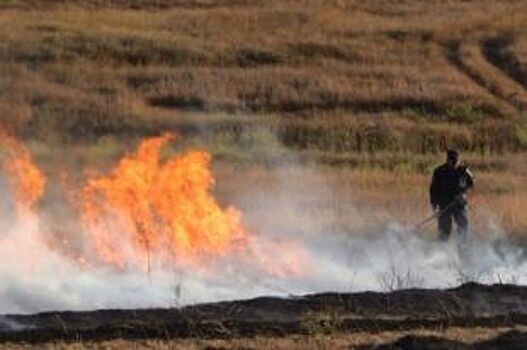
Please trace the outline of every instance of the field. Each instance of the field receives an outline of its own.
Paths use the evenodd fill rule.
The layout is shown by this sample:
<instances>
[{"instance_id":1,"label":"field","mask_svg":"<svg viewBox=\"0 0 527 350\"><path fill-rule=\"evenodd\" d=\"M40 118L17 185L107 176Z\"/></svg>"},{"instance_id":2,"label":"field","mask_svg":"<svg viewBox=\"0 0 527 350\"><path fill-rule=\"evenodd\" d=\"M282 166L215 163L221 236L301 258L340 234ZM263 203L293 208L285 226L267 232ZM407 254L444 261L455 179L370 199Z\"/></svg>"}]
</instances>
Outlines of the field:
<instances>
[{"instance_id":1,"label":"field","mask_svg":"<svg viewBox=\"0 0 527 350\"><path fill-rule=\"evenodd\" d=\"M116 157L141 137L171 131L181 135L180 146L206 148L218 163L239 167L241 173L260 165L265 174L269 168L290 164L315 165L340 182L354 183L353 189L338 191L367 205L372 195L394 216L417 222L428 211L425 187L433 166L442 161L444 146L460 148L479 179L475 206L493 214L506 232L526 233L527 220L521 213L525 203L525 152L527 148L527 90L525 7L524 1L442 2L339 1L266 1L113 1L107 2L1 1L0 30L3 40L0 49L0 112L4 125L28 142L38 161L54 173L69 161L79 168L101 164ZM229 186L220 174L218 187ZM399 185L391 186L396 173Z\"/></svg>"},{"instance_id":2,"label":"field","mask_svg":"<svg viewBox=\"0 0 527 350\"><path fill-rule=\"evenodd\" d=\"M135 148L142 138L172 133L178 136L162 153L165 158L185 150L204 149L211 154L215 181L214 193L221 204L239 208L249 229L256 231L264 225L278 232L308 235L335 233L354 236L381 232L393 224L409 228L429 216L428 186L432 169L443 161L445 148L458 148L476 176L476 189L471 195L470 213L475 238L508 238L522 242L527 238L527 4L522 0L441 1L343 0L73 0L0 0L0 131L6 130L24 143L51 183L62 183L64 172L77 181L94 169L106 169ZM161 339L138 346L214 348L292 347L291 343L308 342L312 348L337 346L346 347L372 344L372 340L350 340L346 334L327 338L317 334L298 334L292 337L232 340L236 343L190 340L184 344ZM458 329L417 331L417 336L447 335L450 340L466 340L465 325ZM502 331L485 329L470 343L496 337ZM418 233L432 241L437 231L432 223ZM409 333L397 332L377 336L390 343ZM42 206L54 202L59 194L48 188ZM107 346L128 347L125 340L115 340ZM500 324L504 333L512 324ZM79 346L65 342L64 348Z\"/></svg>"}]
</instances>

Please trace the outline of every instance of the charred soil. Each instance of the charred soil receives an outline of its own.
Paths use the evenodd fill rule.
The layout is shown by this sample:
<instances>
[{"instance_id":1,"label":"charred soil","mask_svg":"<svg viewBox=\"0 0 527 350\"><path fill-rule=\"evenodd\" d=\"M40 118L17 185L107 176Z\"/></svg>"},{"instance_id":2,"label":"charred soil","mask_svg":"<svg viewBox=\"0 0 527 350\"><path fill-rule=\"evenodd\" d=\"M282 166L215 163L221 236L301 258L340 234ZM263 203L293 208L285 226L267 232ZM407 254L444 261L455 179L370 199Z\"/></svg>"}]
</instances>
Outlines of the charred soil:
<instances>
[{"instance_id":1,"label":"charred soil","mask_svg":"<svg viewBox=\"0 0 527 350\"><path fill-rule=\"evenodd\" d=\"M495 285L489 286L471 283L454 289L442 290L411 289L392 292L330 293L285 298L275 297L262 297L248 300L222 302L167 309L117 310L105 310L82 312L50 312L33 315L7 315L3 317L0 332L0 340L4 345L22 342L26 344L37 344L49 342L108 341L117 339L136 340L156 339L166 341L189 338L230 340L239 338L305 336L305 335L343 333L352 334L432 330L443 331L453 328L511 328L527 325L527 311L524 304L527 299L527 287L508 285ZM408 335L381 347L388 349L428 348L433 349L460 348L494 348L527 345L527 334L517 331L501 333L496 339L469 344L431 336Z\"/></svg>"}]
</instances>

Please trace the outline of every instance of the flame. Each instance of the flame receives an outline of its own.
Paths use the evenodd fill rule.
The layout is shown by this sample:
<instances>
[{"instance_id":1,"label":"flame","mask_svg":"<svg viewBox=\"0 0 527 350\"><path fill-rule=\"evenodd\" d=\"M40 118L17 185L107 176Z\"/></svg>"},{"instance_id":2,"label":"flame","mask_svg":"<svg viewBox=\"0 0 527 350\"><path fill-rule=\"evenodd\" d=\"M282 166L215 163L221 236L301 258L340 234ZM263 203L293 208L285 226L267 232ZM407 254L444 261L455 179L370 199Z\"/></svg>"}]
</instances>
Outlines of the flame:
<instances>
[{"instance_id":1,"label":"flame","mask_svg":"<svg viewBox=\"0 0 527 350\"><path fill-rule=\"evenodd\" d=\"M273 242L265 240L260 237L253 237L248 248L251 255L256 264L263 267L266 272L274 276L285 278L289 276L297 276L304 275L308 269L311 269L309 257L303 246L296 242L285 240L278 242Z\"/></svg>"},{"instance_id":2,"label":"flame","mask_svg":"<svg viewBox=\"0 0 527 350\"><path fill-rule=\"evenodd\" d=\"M17 215L21 217L26 216L35 209L37 203L43 195L46 182L46 179L43 173L36 165L33 161L30 152L23 144L3 130L0 130L0 136L2 145L7 151L7 159L5 159L3 166L7 175L8 181L13 191Z\"/></svg>"},{"instance_id":3,"label":"flame","mask_svg":"<svg viewBox=\"0 0 527 350\"><path fill-rule=\"evenodd\" d=\"M96 248L103 260L120 267L125 266L127 252L123 246L123 234L132 244L132 250L140 253L147 262L152 254L177 257L178 261L192 261L208 255L222 255L233 249L246 237L240 222L240 213L232 208L223 211L210 193L214 180L209 169L210 157L207 153L196 151L172 157L161 164L159 157L160 148L173 137L167 135L143 141L135 153L123 158L109 174L90 179L82 191L82 222L85 230L93 241Z\"/></svg>"},{"instance_id":4,"label":"flame","mask_svg":"<svg viewBox=\"0 0 527 350\"><path fill-rule=\"evenodd\" d=\"M79 186L71 183L66 175L62 176L62 185L68 200L79 217L73 226L80 229L65 229L59 224L65 218L58 218L51 230L54 235L46 235L46 243L50 249L62 252L83 267L104 265L118 270L127 269L151 270L152 261L165 266L191 267L208 269L218 259L235 257L270 274L281 277L301 274L308 269L308 258L303 247L294 242L270 242L251 234L243 227L241 213L233 207L222 208L211 193L215 182L210 169L211 156L205 151L192 151L171 156L162 162L159 151L174 137L169 134L143 140L135 152L125 156L105 174L88 175L87 181ZM0 128L1 145L7 150L3 165L12 190L19 221L30 214L39 217L38 204L42 198L46 184L46 177L33 161L30 152L22 143Z\"/></svg>"}]
</instances>

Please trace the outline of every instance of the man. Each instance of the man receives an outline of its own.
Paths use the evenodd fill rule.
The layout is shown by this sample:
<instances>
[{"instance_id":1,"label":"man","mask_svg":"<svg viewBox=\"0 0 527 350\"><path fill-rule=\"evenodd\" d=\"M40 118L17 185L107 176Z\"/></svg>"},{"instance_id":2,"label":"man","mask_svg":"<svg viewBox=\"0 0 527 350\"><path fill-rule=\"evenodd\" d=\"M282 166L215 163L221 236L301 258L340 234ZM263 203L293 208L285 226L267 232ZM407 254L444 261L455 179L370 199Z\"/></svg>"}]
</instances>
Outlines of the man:
<instances>
[{"instance_id":1,"label":"man","mask_svg":"<svg viewBox=\"0 0 527 350\"><path fill-rule=\"evenodd\" d=\"M451 149L447 151L447 158L446 163L437 167L434 171L430 187L430 201L433 209L437 215L439 232L439 239L442 241L447 241L452 230L452 221L456 221L459 238L462 243L468 242L468 225L469 227L466 193L473 188L474 184L473 176L467 167L459 163L459 152Z\"/></svg>"}]
</instances>

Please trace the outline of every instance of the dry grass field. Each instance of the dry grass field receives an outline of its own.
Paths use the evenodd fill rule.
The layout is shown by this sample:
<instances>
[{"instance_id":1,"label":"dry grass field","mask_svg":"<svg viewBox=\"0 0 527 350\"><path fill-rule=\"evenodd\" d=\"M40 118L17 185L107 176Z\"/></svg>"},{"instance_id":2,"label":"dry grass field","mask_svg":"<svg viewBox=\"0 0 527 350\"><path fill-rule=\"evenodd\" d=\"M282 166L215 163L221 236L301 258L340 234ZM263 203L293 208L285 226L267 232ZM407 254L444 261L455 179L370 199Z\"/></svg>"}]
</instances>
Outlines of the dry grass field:
<instances>
[{"instance_id":1,"label":"dry grass field","mask_svg":"<svg viewBox=\"0 0 527 350\"><path fill-rule=\"evenodd\" d=\"M0 52L2 72L2 113L8 124L28 138L36 138L44 142L92 142L100 137L157 132L168 129L192 130L195 125L191 112L203 112L218 119L213 130L219 133L236 133L242 125L262 125L271 127L286 145L301 149L317 149L328 153L400 151L424 153L437 152L443 140L481 154L525 149L523 110L527 101L521 75L506 74L513 70L523 70L521 44L525 36L525 4L521 1L489 2L405 2L375 1L366 6L360 2L276 1L269 3L234 1L187 1L183 2L139 1L104 2L3 1L0 28L3 40Z\"/></svg>"},{"instance_id":2,"label":"dry grass field","mask_svg":"<svg viewBox=\"0 0 527 350\"><path fill-rule=\"evenodd\" d=\"M472 344L487 341L497 337L511 330L510 328L483 328L479 327L466 329L453 327L445 331L431 331L427 330L396 332L380 332L374 335L368 332L352 334L326 334L322 333L305 336L293 336L277 338L260 337L230 340L212 340L194 339L165 341L159 340L132 341L116 340L98 343L94 342L62 342L33 345L27 344L6 344L4 348L16 350L37 348L42 349L54 349L69 350L92 349L162 349L198 350L205 349L215 350L226 349L270 349L289 350L348 349L371 349L377 346L393 343L397 340L406 336L441 339L446 342L445 346L455 346L457 341L463 344ZM525 326L513 327L512 330L525 331ZM448 341L454 341L449 345ZM437 347L443 349L447 347Z\"/></svg>"},{"instance_id":3,"label":"dry grass field","mask_svg":"<svg viewBox=\"0 0 527 350\"><path fill-rule=\"evenodd\" d=\"M239 173L261 173L256 181L275 176L268 169L289 164L322 166L321 173L337 187L346 182L345 198L357 201L360 208L376 207L410 222L427 214L426 186L432 167L442 160L441 150L446 146L461 148L478 177L477 206L487 212L509 232L526 233L527 219L522 213L526 203L525 181L527 174L524 153L527 149L527 25L527 4L523 1L359 1L276 0L268 1L215 0L207 1L35 1L9 0L0 2L0 113L3 125L27 140L38 161L52 173L70 163L79 167L105 164L135 144L139 137L173 131L182 135L177 147L208 148L219 166L239 168L226 177L219 173L218 189L229 201L229 181ZM251 187L260 186L241 177L232 183L244 182Z\"/></svg>"},{"instance_id":4,"label":"dry grass field","mask_svg":"<svg viewBox=\"0 0 527 350\"><path fill-rule=\"evenodd\" d=\"M166 152L199 147L212 153L217 182L215 192L221 203L231 203L242 210L250 228L263 220L273 221L276 209L272 194L280 197L280 189L287 190L287 210L281 210L284 222L296 222L300 231L363 233L379 230L394 222L410 226L431 214L428 204L428 181L433 167L442 161L445 147L458 147L476 175L477 186L472 196L471 214L476 236L498 232L524 238L527 234L527 4L525 0L428 0L325 0L0 0L0 124L26 142L35 158L51 180L59 180L64 170L81 177L85 168L106 167L135 146L142 137L172 132L180 137ZM134 348L152 347L193 349L248 348L351 348L371 343L371 334L366 341L356 334L330 337L318 335L300 337L240 339L233 342L192 340L133 343ZM439 336L471 343L494 337L504 330L451 330L446 333L423 331L416 335ZM125 340L102 343L52 343L49 348L130 348ZM378 343L394 341L407 333L377 334ZM422 233L433 239L436 230L431 224ZM297 221L308 214L310 221Z\"/></svg>"}]
</instances>

